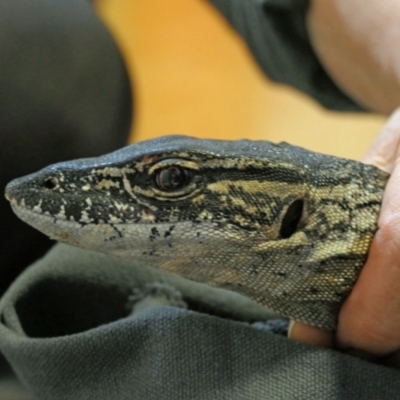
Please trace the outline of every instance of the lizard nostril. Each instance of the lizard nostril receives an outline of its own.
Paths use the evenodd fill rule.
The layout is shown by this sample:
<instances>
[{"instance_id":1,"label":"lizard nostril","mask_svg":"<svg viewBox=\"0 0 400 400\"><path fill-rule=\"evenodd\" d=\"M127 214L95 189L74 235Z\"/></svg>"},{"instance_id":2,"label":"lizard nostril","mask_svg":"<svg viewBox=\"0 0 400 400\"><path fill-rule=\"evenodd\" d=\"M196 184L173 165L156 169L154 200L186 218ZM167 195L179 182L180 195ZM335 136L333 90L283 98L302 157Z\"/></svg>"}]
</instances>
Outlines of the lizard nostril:
<instances>
[{"instance_id":1,"label":"lizard nostril","mask_svg":"<svg viewBox=\"0 0 400 400\"><path fill-rule=\"evenodd\" d=\"M48 178L43 181L43 186L47 189L51 190L55 189L58 185L58 179L54 177L50 177L52 178Z\"/></svg>"},{"instance_id":2,"label":"lizard nostril","mask_svg":"<svg viewBox=\"0 0 400 400\"><path fill-rule=\"evenodd\" d=\"M297 228L302 217L304 204L303 200L299 199L292 202L288 208L283 218L282 223L279 234L281 238L286 239L293 235L297 229Z\"/></svg>"}]
</instances>

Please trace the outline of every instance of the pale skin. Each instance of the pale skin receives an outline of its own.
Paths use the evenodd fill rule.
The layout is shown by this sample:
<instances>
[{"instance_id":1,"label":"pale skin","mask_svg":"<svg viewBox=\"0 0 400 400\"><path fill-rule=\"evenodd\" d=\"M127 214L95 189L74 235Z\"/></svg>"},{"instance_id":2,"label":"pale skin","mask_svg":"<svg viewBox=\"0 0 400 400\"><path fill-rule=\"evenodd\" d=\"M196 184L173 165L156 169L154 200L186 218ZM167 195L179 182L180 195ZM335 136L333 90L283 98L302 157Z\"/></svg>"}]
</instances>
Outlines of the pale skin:
<instances>
[{"instance_id":1,"label":"pale skin","mask_svg":"<svg viewBox=\"0 0 400 400\"><path fill-rule=\"evenodd\" d=\"M370 109L391 116L364 158L364 162L378 166L391 174L384 196L377 232L372 243L368 259L353 290L343 305L339 317L338 330L334 333L325 331L299 323L292 323L289 336L294 339L325 347L334 346L367 358L384 357L388 364L400 367L400 107L400 3L396 0L374 0L367 2L363 0L312 0L308 18L309 31L315 51L331 76L344 91L361 104Z\"/></svg>"}]
</instances>

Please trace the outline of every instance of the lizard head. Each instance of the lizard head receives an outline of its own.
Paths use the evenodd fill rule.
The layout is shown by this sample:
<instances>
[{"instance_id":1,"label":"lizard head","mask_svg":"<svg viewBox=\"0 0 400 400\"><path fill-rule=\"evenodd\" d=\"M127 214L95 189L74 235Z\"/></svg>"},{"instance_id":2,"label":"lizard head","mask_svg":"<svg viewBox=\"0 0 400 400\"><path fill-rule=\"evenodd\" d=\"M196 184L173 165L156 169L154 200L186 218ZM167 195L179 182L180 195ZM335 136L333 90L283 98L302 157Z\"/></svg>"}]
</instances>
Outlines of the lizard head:
<instances>
[{"instance_id":1,"label":"lizard head","mask_svg":"<svg viewBox=\"0 0 400 400\"><path fill-rule=\"evenodd\" d=\"M262 238L276 239L290 236L300 223L305 213L303 200L298 199L305 196L305 175L292 163L259 157L257 142L245 141L239 142L209 141L180 136L169 136L132 145L112 153L100 157L63 162L49 166L35 173L15 180L7 185L5 194L15 212L20 218L56 240L129 258L141 247L157 247L163 237L172 246L178 239L172 239L172 232L183 237L194 236L212 239L212 235L220 235L231 243L240 232L246 233L247 237L261 234ZM295 188L290 184L289 180L297 182ZM268 144L280 151L279 146Z\"/></svg>"},{"instance_id":2,"label":"lizard head","mask_svg":"<svg viewBox=\"0 0 400 400\"><path fill-rule=\"evenodd\" d=\"M332 328L335 323L333 310L349 292L364 262L374 232L387 175L373 167L350 161L314 153L286 144L275 145L269 142L200 140L183 136L168 136L132 145L101 157L58 163L28 176L14 180L6 187L6 196L18 217L56 240L80 247L106 253L159 268L218 287L235 290L285 315L319 326Z\"/></svg>"}]
</instances>

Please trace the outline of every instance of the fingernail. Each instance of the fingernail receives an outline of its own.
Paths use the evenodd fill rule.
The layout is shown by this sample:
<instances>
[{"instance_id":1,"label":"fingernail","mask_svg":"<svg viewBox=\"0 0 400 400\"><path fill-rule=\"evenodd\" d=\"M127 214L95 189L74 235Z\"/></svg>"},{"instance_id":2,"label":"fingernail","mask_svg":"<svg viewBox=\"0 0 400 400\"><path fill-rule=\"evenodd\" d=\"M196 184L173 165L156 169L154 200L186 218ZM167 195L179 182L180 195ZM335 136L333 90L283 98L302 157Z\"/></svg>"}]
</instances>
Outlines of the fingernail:
<instances>
[{"instance_id":1,"label":"fingernail","mask_svg":"<svg viewBox=\"0 0 400 400\"><path fill-rule=\"evenodd\" d=\"M292 330L295 324L295 321L294 320L290 320L289 322L288 331L287 337L291 338L289 337L291 337Z\"/></svg>"}]
</instances>

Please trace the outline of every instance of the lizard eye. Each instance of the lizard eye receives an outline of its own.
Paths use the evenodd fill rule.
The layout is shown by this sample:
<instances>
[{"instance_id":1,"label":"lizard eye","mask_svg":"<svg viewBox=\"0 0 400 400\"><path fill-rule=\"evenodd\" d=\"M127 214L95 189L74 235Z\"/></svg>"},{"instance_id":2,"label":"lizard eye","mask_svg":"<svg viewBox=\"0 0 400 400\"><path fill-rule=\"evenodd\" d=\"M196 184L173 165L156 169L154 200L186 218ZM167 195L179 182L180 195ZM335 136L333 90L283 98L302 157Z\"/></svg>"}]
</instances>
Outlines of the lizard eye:
<instances>
[{"instance_id":1,"label":"lizard eye","mask_svg":"<svg viewBox=\"0 0 400 400\"><path fill-rule=\"evenodd\" d=\"M187 169L177 166L172 166L161 169L156 175L155 180L157 185L159 189L163 191L170 192L178 190L183 188L189 184L191 180L191 172Z\"/></svg>"}]
</instances>

